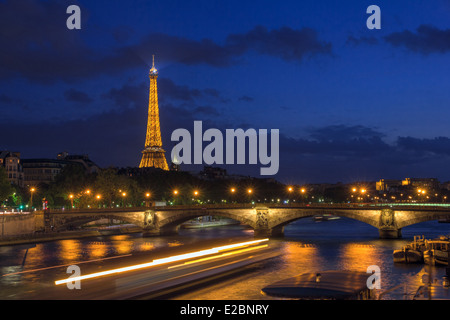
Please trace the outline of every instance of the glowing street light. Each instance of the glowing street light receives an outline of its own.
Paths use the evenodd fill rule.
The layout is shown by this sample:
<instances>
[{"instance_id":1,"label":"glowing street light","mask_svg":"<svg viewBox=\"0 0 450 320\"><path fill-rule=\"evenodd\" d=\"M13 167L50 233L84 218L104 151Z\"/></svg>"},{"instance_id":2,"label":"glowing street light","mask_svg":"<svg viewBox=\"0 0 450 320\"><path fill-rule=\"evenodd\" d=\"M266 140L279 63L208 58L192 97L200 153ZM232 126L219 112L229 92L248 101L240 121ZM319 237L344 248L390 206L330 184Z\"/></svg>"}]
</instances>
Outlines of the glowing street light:
<instances>
[{"instance_id":1,"label":"glowing street light","mask_svg":"<svg viewBox=\"0 0 450 320\"><path fill-rule=\"evenodd\" d=\"M178 195L178 190L174 190L173 193L174 195Z\"/></svg>"},{"instance_id":2,"label":"glowing street light","mask_svg":"<svg viewBox=\"0 0 450 320\"><path fill-rule=\"evenodd\" d=\"M30 192L31 196L30 199L31 205L31 209L33 206L33 193L37 190L33 187L31 189L30 187Z\"/></svg>"},{"instance_id":3,"label":"glowing street light","mask_svg":"<svg viewBox=\"0 0 450 320\"><path fill-rule=\"evenodd\" d=\"M148 191L145 195L146 199L145 200L145 204L148 208L150 206L150 202L149 200L151 196L151 193L149 192Z\"/></svg>"},{"instance_id":4,"label":"glowing street light","mask_svg":"<svg viewBox=\"0 0 450 320\"><path fill-rule=\"evenodd\" d=\"M253 190L250 188L247 190L248 194L252 194Z\"/></svg>"},{"instance_id":5,"label":"glowing street light","mask_svg":"<svg viewBox=\"0 0 450 320\"><path fill-rule=\"evenodd\" d=\"M231 188L230 191L231 193L235 193L236 189L235 188Z\"/></svg>"},{"instance_id":6,"label":"glowing street light","mask_svg":"<svg viewBox=\"0 0 450 320\"><path fill-rule=\"evenodd\" d=\"M73 203L74 195L73 194L69 194L69 198L71 202L71 208L73 208Z\"/></svg>"},{"instance_id":7,"label":"glowing street light","mask_svg":"<svg viewBox=\"0 0 450 320\"><path fill-rule=\"evenodd\" d=\"M123 192L121 193L122 197L122 206L124 206L124 200L127 195L127 193L125 192Z\"/></svg>"}]
</instances>

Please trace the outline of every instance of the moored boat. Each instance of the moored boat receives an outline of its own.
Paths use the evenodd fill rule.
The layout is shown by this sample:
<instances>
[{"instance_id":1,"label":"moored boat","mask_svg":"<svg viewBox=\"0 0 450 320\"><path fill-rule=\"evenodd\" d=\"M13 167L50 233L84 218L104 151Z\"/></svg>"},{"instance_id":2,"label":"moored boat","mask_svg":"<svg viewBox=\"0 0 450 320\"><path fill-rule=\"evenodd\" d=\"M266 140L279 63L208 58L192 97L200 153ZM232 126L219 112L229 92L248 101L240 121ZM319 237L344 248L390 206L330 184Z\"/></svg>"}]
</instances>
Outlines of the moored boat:
<instances>
[{"instance_id":1,"label":"moored boat","mask_svg":"<svg viewBox=\"0 0 450 320\"><path fill-rule=\"evenodd\" d=\"M402 249L394 250L393 255L394 263L421 263L424 261L423 254L426 249L427 249L426 245L426 241L423 235L422 237L419 236L414 236L414 241L411 243L403 247Z\"/></svg>"},{"instance_id":2,"label":"moored boat","mask_svg":"<svg viewBox=\"0 0 450 320\"><path fill-rule=\"evenodd\" d=\"M424 253L424 263L431 265L443 265L448 266L448 261L450 245L450 240L447 236L442 236L438 239L432 240L427 240L427 249Z\"/></svg>"}]
</instances>

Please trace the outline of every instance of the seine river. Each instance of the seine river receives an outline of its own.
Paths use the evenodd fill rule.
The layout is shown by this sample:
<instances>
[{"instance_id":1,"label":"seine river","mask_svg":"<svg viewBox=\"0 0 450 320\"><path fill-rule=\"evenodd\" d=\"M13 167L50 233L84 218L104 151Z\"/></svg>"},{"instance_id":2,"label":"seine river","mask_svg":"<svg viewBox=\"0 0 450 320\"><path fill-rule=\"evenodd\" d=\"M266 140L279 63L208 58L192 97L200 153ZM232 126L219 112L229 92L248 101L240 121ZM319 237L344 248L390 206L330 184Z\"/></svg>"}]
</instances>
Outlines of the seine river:
<instances>
[{"instance_id":1,"label":"seine river","mask_svg":"<svg viewBox=\"0 0 450 320\"><path fill-rule=\"evenodd\" d=\"M421 284L421 277L427 269L434 277L441 279L445 272L445 267L425 267L421 264L415 265L393 264L392 251L412 241L414 235L423 235L427 238L433 238L450 233L450 224L434 222L426 222L402 229L403 239L379 240L377 229L361 222L345 218L319 222L306 217L285 227L285 239L273 240L280 248L280 256L260 264L247 272L175 297L175 299L208 300L275 299L261 294L262 288L274 282L306 272L318 272L328 270L349 270L366 271L369 266L376 265L381 269L381 289L378 293L382 299L395 300L410 299ZM0 274L6 274L90 260L102 259L148 252L171 247L190 246L207 241L234 238L238 239L253 238L253 231L240 226L229 226L203 229L181 229L178 236L142 238L141 233L69 240L61 240L30 245L0 246ZM39 272L17 274L13 276L0 277L0 299L20 299L25 292L31 292L38 287L42 287L47 277Z\"/></svg>"}]
</instances>

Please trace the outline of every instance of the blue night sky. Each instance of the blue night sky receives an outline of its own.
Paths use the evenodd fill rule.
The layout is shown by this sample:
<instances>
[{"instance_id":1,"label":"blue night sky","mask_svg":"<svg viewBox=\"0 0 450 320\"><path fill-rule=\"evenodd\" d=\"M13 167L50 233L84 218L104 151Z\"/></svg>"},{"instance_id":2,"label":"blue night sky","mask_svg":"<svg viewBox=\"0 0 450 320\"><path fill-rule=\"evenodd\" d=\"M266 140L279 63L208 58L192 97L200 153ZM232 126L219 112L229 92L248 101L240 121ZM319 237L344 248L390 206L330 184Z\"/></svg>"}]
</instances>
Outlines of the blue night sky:
<instances>
[{"instance_id":1,"label":"blue night sky","mask_svg":"<svg viewBox=\"0 0 450 320\"><path fill-rule=\"evenodd\" d=\"M168 160L174 143L170 141L171 133L178 128L185 128L192 132L194 120L202 120L204 129L280 129L280 170L275 178L288 183L303 183L432 177L445 181L450 180L450 1L266 1L116 1L74 1L0 0L0 150L20 151L23 158L54 157L61 151L77 154L85 153L100 166L137 166L144 148L148 102L148 73L154 53L159 74L158 87L163 144ZM81 9L81 30L68 30L66 7L76 3ZM381 8L381 30L368 30L366 8L373 3ZM234 165L225 166L229 173L259 175L260 164L252 166ZM194 166L181 166L186 170L197 170Z\"/></svg>"}]
</instances>

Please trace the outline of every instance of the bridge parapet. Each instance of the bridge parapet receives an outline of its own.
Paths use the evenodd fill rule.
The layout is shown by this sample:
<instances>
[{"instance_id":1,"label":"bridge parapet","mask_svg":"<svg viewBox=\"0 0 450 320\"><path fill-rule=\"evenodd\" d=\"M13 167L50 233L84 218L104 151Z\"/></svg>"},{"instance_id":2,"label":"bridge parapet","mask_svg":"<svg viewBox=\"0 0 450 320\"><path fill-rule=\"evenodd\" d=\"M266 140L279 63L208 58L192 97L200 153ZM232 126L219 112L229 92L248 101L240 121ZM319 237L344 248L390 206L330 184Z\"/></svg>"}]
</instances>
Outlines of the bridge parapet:
<instances>
[{"instance_id":1,"label":"bridge parapet","mask_svg":"<svg viewBox=\"0 0 450 320\"><path fill-rule=\"evenodd\" d=\"M57 230L62 230L71 225L79 225L102 218L113 218L134 224L142 228L145 235L162 235L176 233L180 225L184 222L197 217L207 215L227 217L238 221L255 229L255 236L278 236L283 234L284 226L298 219L324 214L332 214L357 220L371 225L379 230L380 238L396 238L401 236L401 229L412 224L445 217L450 217L450 208L423 206L403 206L393 207L353 204L332 205L280 204L225 204L223 205L202 205L174 206L98 209L57 211L53 210L47 211L42 215L45 223L45 228L48 232L52 226Z\"/></svg>"}]
</instances>

